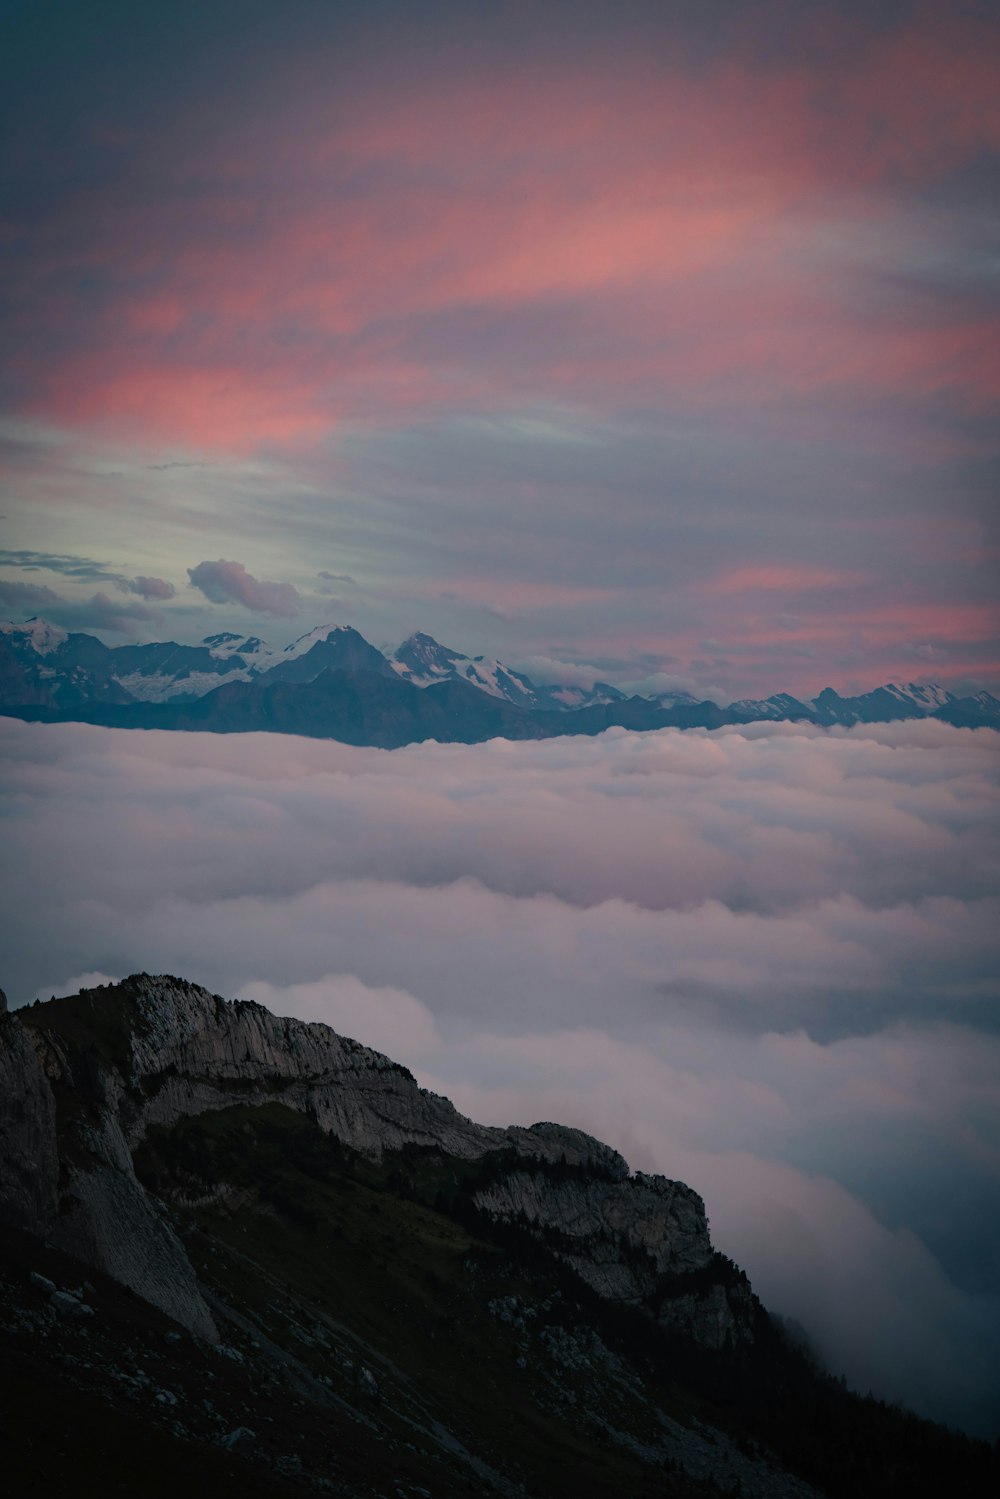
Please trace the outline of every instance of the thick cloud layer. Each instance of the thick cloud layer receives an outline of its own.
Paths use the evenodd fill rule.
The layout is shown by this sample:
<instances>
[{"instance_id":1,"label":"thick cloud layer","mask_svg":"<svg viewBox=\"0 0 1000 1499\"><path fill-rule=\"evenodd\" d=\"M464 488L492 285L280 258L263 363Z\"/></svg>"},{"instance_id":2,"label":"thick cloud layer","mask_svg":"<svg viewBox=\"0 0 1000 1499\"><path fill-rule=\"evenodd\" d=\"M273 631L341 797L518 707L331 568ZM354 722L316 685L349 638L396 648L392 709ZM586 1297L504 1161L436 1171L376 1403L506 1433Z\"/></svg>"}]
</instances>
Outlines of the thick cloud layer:
<instances>
[{"instance_id":1,"label":"thick cloud layer","mask_svg":"<svg viewBox=\"0 0 1000 1499\"><path fill-rule=\"evenodd\" d=\"M557 1117L611 1140L634 1165L686 1179L706 1196L717 1245L745 1265L766 1304L800 1319L832 1365L857 1383L982 1430L995 1430L996 1265L1000 1039L988 1027L997 996L997 736L925 722L838 732L761 724L739 732L627 734L533 744L421 745L392 753L282 737L149 734L0 722L10 934L3 982L15 1003L68 988L80 974L166 970L333 1025L396 1056L472 1115L494 1123Z\"/></svg>"}]
</instances>

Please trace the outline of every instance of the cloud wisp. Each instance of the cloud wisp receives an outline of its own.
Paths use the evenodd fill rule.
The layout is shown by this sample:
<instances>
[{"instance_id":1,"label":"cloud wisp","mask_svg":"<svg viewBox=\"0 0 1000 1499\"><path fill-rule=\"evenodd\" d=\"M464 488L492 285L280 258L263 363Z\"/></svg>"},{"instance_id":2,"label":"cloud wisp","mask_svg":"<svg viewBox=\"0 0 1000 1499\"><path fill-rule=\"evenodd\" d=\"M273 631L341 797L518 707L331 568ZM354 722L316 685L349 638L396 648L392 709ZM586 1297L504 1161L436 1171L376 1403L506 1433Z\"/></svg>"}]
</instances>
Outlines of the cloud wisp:
<instances>
[{"instance_id":1,"label":"cloud wisp","mask_svg":"<svg viewBox=\"0 0 1000 1499\"><path fill-rule=\"evenodd\" d=\"M4 849L11 866L7 990L20 1003L85 972L170 971L343 1029L397 1057L475 1116L499 1122L558 1116L611 1140L634 1165L687 1179L706 1196L718 1245L744 1263L768 1304L803 1321L826 1358L853 1382L986 1431L997 1371L988 1347L998 1320L990 1269L996 1244L1000 1045L995 1033L998 821L996 736L926 722L833 733L764 724L740 732L627 734L532 744L422 745L391 753L288 738L118 733L84 726L2 724Z\"/></svg>"}]
</instances>

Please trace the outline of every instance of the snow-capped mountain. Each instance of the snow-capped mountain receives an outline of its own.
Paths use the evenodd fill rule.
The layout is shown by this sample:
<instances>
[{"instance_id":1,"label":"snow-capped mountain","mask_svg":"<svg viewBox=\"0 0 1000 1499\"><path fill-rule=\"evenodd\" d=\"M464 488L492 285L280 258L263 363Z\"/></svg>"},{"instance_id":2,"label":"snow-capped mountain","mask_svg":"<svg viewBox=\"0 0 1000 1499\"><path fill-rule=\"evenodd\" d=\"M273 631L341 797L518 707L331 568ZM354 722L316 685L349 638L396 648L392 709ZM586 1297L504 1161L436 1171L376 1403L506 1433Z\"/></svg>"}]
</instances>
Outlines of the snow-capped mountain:
<instances>
[{"instance_id":1,"label":"snow-capped mountain","mask_svg":"<svg viewBox=\"0 0 1000 1499\"><path fill-rule=\"evenodd\" d=\"M493 658L482 656L470 657L443 645L427 634L417 631L393 652L392 665L399 674L414 685L424 687L448 680L464 680L493 697L527 709L553 709L566 711L583 707L622 700L625 695L609 684L597 683L591 690L571 685L539 685L527 676Z\"/></svg>"},{"instance_id":2,"label":"snow-capped mountain","mask_svg":"<svg viewBox=\"0 0 1000 1499\"><path fill-rule=\"evenodd\" d=\"M218 632L191 646L171 641L109 647L92 635L66 632L37 617L24 623L0 625L0 700L9 703L46 703L54 707L70 707L84 702L149 703L193 701L226 684L252 681L267 674L270 681L309 682L327 668L391 674L388 661L354 629L344 625L321 625L280 650L257 637Z\"/></svg>"},{"instance_id":3,"label":"snow-capped mountain","mask_svg":"<svg viewBox=\"0 0 1000 1499\"><path fill-rule=\"evenodd\" d=\"M325 670L330 669L358 672L371 672L383 676L392 674L392 668L386 658L357 631L346 625L333 626L323 625L305 634L262 664L260 671L270 683L279 681L301 683L312 681Z\"/></svg>"},{"instance_id":4,"label":"snow-capped mountain","mask_svg":"<svg viewBox=\"0 0 1000 1499\"><path fill-rule=\"evenodd\" d=\"M777 693L766 699L739 699L729 704L729 711L746 717L752 720L795 721L800 720L815 721L817 716L813 708L787 693Z\"/></svg>"},{"instance_id":5,"label":"snow-capped mountain","mask_svg":"<svg viewBox=\"0 0 1000 1499\"><path fill-rule=\"evenodd\" d=\"M286 685L307 688L329 670L347 675L355 696L372 698L371 676L421 690L463 683L504 709L504 723L490 721L493 731L534 738L537 733L597 732L616 723L635 728L743 723L754 720L806 721L828 726L934 717L961 727L1000 726L1000 702L988 692L960 698L941 685L889 683L870 692L846 697L827 687L810 704L784 692L763 699L739 698L724 709L677 690L628 697L614 685L598 682L590 689L568 684L537 684L527 675L489 656L469 657L418 631L387 657L351 626L323 624L278 650L257 637L220 631L191 646L171 641L109 647L92 635L69 632L36 617L21 624L0 624L0 704L13 709L41 708L70 714L89 705L191 704L222 688ZM440 700L432 714L429 704L399 710L411 730L443 712L448 724L428 731L445 732L459 706ZM474 700L463 699L465 716L480 721ZM510 708L527 719L512 724Z\"/></svg>"},{"instance_id":6,"label":"snow-capped mountain","mask_svg":"<svg viewBox=\"0 0 1000 1499\"><path fill-rule=\"evenodd\" d=\"M493 697L526 707L540 706L537 688L528 678L505 666L497 660L483 656L470 658L441 644L425 633L417 631L395 650L392 665L397 673L416 686L423 687L447 680L465 680Z\"/></svg>"},{"instance_id":7,"label":"snow-capped mountain","mask_svg":"<svg viewBox=\"0 0 1000 1499\"><path fill-rule=\"evenodd\" d=\"M815 715L820 723L850 725L854 723L883 722L931 715L945 709L957 700L953 694L941 686L922 686L912 683L904 685L890 683L866 693L844 698L832 688L825 688L812 702Z\"/></svg>"},{"instance_id":8,"label":"snow-capped mountain","mask_svg":"<svg viewBox=\"0 0 1000 1499\"><path fill-rule=\"evenodd\" d=\"M8 621L0 623L0 634L7 636L14 650L30 650L40 656L47 655L57 649L68 640L68 632L38 617L33 617L21 625Z\"/></svg>"},{"instance_id":9,"label":"snow-capped mountain","mask_svg":"<svg viewBox=\"0 0 1000 1499\"><path fill-rule=\"evenodd\" d=\"M230 632L223 632L203 638L202 645L208 647L211 655L217 660L226 661L237 655L247 664L256 663L262 668L265 662L274 658L275 651L254 635L246 637Z\"/></svg>"}]
</instances>

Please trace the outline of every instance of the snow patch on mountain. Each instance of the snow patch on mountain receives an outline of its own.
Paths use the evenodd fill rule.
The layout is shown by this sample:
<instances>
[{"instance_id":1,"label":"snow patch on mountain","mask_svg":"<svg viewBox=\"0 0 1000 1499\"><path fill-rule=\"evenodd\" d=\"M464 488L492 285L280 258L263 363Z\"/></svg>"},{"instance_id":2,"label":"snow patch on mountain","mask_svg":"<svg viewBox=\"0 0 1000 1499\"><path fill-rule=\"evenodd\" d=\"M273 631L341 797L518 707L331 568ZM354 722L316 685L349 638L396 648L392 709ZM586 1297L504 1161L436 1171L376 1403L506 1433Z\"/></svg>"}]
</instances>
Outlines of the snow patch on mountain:
<instances>
[{"instance_id":1,"label":"snow patch on mountain","mask_svg":"<svg viewBox=\"0 0 1000 1499\"><path fill-rule=\"evenodd\" d=\"M282 651L273 653L273 664L296 658L307 653L318 643L327 641L331 636L348 632L351 626L324 624L316 627L288 645Z\"/></svg>"},{"instance_id":2,"label":"snow patch on mountain","mask_svg":"<svg viewBox=\"0 0 1000 1499\"><path fill-rule=\"evenodd\" d=\"M806 704L786 693L777 693L766 699L739 699L729 705L730 710L755 720L765 720L780 721L803 719L813 720L815 716L814 711Z\"/></svg>"},{"instance_id":3,"label":"snow patch on mountain","mask_svg":"<svg viewBox=\"0 0 1000 1499\"><path fill-rule=\"evenodd\" d=\"M928 713L932 712L947 703L954 700L953 694L937 684L923 686L911 683L904 685L888 683L885 690L903 702L908 702Z\"/></svg>"},{"instance_id":4,"label":"snow patch on mountain","mask_svg":"<svg viewBox=\"0 0 1000 1499\"><path fill-rule=\"evenodd\" d=\"M246 668L240 668L226 673L192 672L185 676L171 676L160 673L151 675L135 672L115 677L115 681L137 701L148 702L164 702L179 698L197 698L227 683L252 680L254 673Z\"/></svg>"},{"instance_id":5,"label":"snow patch on mountain","mask_svg":"<svg viewBox=\"0 0 1000 1499\"><path fill-rule=\"evenodd\" d=\"M231 632L224 632L203 638L202 644L209 648L210 654L216 659L225 661L238 655L246 665L252 664L259 669L264 669L278 654L274 649L255 636L244 637Z\"/></svg>"},{"instance_id":6,"label":"snow patch on mountain","mask_svg":"<svg viewBox=\"0 0 1000 1499\"><path fill-rule=\"evenodd\" d=\"M527 709L569 709L621 700L625 695L609 684L598 682L591 688L565 683L540 685L527 675L493 658L481 655L471 658L441 644L425 633L417 631L401 644L393 654L391 664L398 673L418 687L427 687L444 680L463 680L494 698Z\"/></svg>"},{"instance_id":7,"label":"snow patch on mountain","mask_svg":"<svg viewBox=\"0 0 1000 1499\"><path fill-rule=\"evenodd\" d=\"M496 660L483 656L470 658L441 644L423 632L415 632L394 651L392 665L399 674L417 686L426 687L445 680L465 680L492 697L529 708L539 705L538 692L529 680Z\"/></svg>"},{"instance_id":8,"label":"snow patch on mountain","mask_svg":"<svg viewBox=\"0 0 1000 1499\"><path fill-rule=\"evenodd\" d=\"M33 617L23 623L19 624L11 622L0 623L0 633L18 638L18 643L29 647L42 657L57 649L69 639L68 632L39 617Z\"/></svg>"}]
</instances>

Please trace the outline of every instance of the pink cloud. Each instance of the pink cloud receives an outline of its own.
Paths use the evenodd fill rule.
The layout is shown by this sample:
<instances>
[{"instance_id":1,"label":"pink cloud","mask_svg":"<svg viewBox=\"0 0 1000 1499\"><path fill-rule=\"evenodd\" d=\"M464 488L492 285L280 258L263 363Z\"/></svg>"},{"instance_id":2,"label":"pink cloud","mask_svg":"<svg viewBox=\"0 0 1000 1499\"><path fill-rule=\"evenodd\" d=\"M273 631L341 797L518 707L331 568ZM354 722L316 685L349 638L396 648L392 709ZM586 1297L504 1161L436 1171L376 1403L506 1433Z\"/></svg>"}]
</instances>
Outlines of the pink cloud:
<instances>
[{"instance_id":1,"label":"pink cloud","mask_svg":"<svg viewBox=\"0 0 1000 1499\"><path fill-rule=\"evenodd\" d=\"M200 188L198 219L116 198L91 201L75 257L120 287L102 308L77 306L56 247L33 262L21 291L27 406L63 421L105 424L120 432L230 451L313 440L343 422L408 418L435 410L477 410L552 397L606 407L655 392L688 402L771 403L802 391L833 390L919 397L946 391L976 409L1000 394L997 324L977 316L896 325L857 303L849 257L833 262L816 239L833 221L848 241L859 224L877 235L893 233L891 179L932 177L1000 141L1000 121L989 58L997 29L982 21L923 9L910 25L865 37L845 63L836 27L811 61L759 66L724 57L696 78L669 63L611 53L598 72L578 59L450 71L446 57L422 84L389 92L345 84L336 104L290 96L261 133L253 123L227 136L202 102L178 129L173 191ZM549 299L582 299L573 336L524 340L507 358L459 330L462 322ZM54 354L38 334L85 318L85 343L76 353ZM460 326L452 346L425 335L422 322L445 317ZM274 199L281 213L260 214L259 202Z\"/></svg>"},{"instance_id":2,"label":"pink cloud","mask_svg":"<svg viewBox=\"0 0 1000 1499\"><path fill-rule=\"evenodd\" d=\"M216 561L204 561L187 571L191 584L198 589L213 603L235 602L255 611L285 617L295 616L298 608L299 597L295 588L288 583L262 581L251 575L241 563L220 559Z\"/></svg>"},{"instance_id":3,"label":"pink cloud","mask_svg":"<svg viewBox=\"0 0 1000 1499\"><path fill-rule=\"evenodd\" d=\"M803 592L815 589L850 586L862 580L864 575L856 572L808 566L774 564L742 567L725 571L705 585L705 591L715 594L737 595L749 592Z\"/></svg>"},{"instance_id":4,"label":"pink cloud","mask_svg":"<svg viewBox=\"0 0 1000 1499\"><path fill-rule=\"evenodd\" d=\"M140 575L130 581L129 590L144 598L164 601L174 598L177 593L174 585L163 579L153 576L146 576Z\"/></svg>"}]
</instances>

